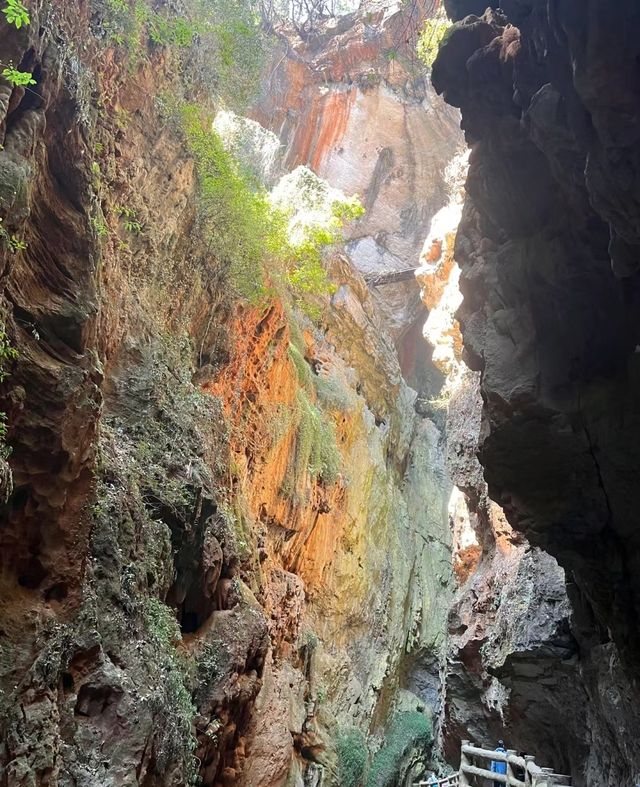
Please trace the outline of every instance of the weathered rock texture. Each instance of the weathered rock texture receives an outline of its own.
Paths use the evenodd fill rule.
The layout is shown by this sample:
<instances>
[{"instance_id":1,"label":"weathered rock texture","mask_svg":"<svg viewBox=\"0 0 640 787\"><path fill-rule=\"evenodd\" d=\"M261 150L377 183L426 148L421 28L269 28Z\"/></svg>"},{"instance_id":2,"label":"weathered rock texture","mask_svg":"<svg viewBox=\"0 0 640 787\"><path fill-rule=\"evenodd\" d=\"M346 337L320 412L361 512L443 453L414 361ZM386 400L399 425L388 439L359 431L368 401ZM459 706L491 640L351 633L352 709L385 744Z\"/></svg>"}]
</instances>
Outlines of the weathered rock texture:
<instances>
[{"instance_id":1,"label":"weathered rock texture","mask_svg":"<svg viewBox=\"0 0 640 787\"><path fill-rule=\"evenodd\" d=\"M446 410L447 470L455 487L449 506L454 541L453 564L459 587L449 615L448 655L444 675L444 703L440 728L440 741L447 760L457 765L461 740L469 739L485 745L504 737L510 747L535 753L538 759L563 772L579 772L586 754L585 729L582 723L586 695L582 688L574 656L577 646L569 631L569 603L565 589L564 574L553 558L538 549L532 549L523 535L513 531L499 506L490 500L477 454L481 431L482 404L479 373L470 371L462 359L462 338L456 312L463 298L459 289L460 270L454 259L456 231L462 213L466 157L458 156L447 169L452 199L434 218L416 275L422 287L422 297L430 312L423 334L433 347L433 359L446 377L440 399L421 406Z\"/></svg>"},{"instance_id":2,"label":"weathered rock texture","mask_svg":"<svg viewBox=\"0 0 640 787\"><path fill-rule=\"evenodd\" d=\"M285 49L277 54L263 100L254 112L257 119L281 137L287 169L303 163L347 194L359 193L367 212L353 227L348 252L353 264L363 273L414 268L433 216L447 200L444 167L460 144L457 114L436 98L414 53L416 35L431 4L420 2L376 8L341 18L305 41L290 36ZM387 323L400 348L406 375L425 373L418 333L425 313L414 285L386 285L376 296L378 308L386 315Z\"/></svg>"},{"instance_id":3,"label":"weathered rock texture","mask_svg":"<svg viewBox=\"0 0 640 787\"><path fill-rule=\"evenodd\" d=\"M588 749L587 731L583 722L586 709L586 696L577 662L577 644L570 630L570 609L563 571L551 556L529 545L525 538L511 528L500 508L490 500L476 455L480 428L481 404L478 373L466 371L451 398L447 420L448 466L452 479L465 496L453 512L455 529L476 535L463 541L454 551L454 567L461 583L449 616L449 654L445 678L445 702L442 731L444 750L450 760L456 762L461 738L489 743L503 737L510 747L535 754L538 761L553 766L558 772L580 774Z\"/></svg>"},{"instance_id":4,"label":"weathered rock texture","mask_svg":"<svg viewBox=\"0 0 640 787\"><path fill-rule=\"evenodd\" d=\"M586 709L569 699L575 717L583 713L590 745L576 779L589 785L632 784L640 778L637 668L640 644L638 624L639 528L631 491L638 467L638 265L640 261L637 170L640 147L638 51L640 16L633 2L502 0L501 11L485 10L485 2L445 2L458 24L447 38L433 70L433 83L449 103L462 109L462 126L472 149L465 208L456 244L464 301L459 311L467 362L482 375L483 422L480 456L491 497L502 506L512 526L556 557L566 571L573 606L578 665L586 691Z\"/></svg>"},{"instance_id":5,"label":"weathered rock texture","mask_svg":"<svg viewBox=\"0 0 640 787\"><path fill-rule=\"evenodd\" d=\"M27 244L13 254L2 244L1 309L6 332L18 355L6 361L1 405L7 416L13 489L6 469L0 535L2 570L0 686L2 784L8 785L185 785L199 775L204 785L339 784L336 742L344 729L356 728L376 739L395 710L434 712L451 576L444 450L438 429L414 411L415 394L403 379L397 353L364 283L342 258L334 259L331 277L337 288L321 325L291 319L277 298L262 308L241 306L231 298L198 224L194 167L176 125L162 113L159 98L178 91L179 62L169 49L145 44L143 56L127 63L121 49L95 37L101 3L72 2L34 6L30 25L19 30L0 24L0 52L38 78L34 91L0 84L0 211L4 229ZM410 112L377 78L370 91L345 85L341 89L375 125L377 98L394 103L397 134L405 121L420 128L417 99ZM337 436L338 468L330 474L309 465L307 424L331 423ZM398 210L408 210L417 185L398 190ZM352 156L353 130L341 138L344 156ZM419 233L421 219L407 219L410 235ZM389 171L372 180L383 191ZM391 215L393 192L387 192L384 209Z\"/></svg>"}]
</instances>

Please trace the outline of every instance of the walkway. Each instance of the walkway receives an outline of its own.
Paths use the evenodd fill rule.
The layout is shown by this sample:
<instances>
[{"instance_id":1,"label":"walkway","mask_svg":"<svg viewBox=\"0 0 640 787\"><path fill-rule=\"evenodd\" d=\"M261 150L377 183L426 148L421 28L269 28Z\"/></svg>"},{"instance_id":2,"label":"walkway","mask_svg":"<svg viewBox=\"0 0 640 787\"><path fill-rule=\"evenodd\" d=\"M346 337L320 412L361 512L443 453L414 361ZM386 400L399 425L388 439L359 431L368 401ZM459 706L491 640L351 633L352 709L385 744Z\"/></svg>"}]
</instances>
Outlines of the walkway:
<instances>
[{"instance_id":1,"label":"walkway","mask_svg":"<svg viewBox=\"0 0 640 787\"><path fill-rule=\"evenodd\" d=\"M521 758L512 749L505 753L476 747L468 741L462 741L460 770L455 774L436 780L415 782L413 787L474 787L484 785L486 780L511 787L571 787L571 776L554 773L551 769L538 766L533 756L527 755ZM491 761L507 762L507 774L491 773L490 768Z\"/></svg>"},{"instance_id":2,"label":"walkway","mask_svg":"<svg viewBox=\"0 0 640 787\"><path fill-rule=\"evenodd\" d=\"M410 268L410 269L386 271L377 271L364 274L365 282L371 287L377 287L398 282L405 281L415 280L415 272L418 268Z\"/></svg>"}]
</instances>

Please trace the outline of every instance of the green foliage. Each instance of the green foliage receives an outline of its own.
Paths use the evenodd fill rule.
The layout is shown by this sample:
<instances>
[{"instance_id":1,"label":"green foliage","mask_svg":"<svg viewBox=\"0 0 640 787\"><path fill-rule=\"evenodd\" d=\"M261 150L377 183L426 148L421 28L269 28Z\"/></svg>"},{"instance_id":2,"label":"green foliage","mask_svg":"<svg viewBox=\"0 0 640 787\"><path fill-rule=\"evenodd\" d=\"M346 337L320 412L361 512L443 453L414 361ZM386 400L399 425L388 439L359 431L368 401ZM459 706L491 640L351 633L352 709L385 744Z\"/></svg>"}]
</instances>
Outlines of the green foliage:
<instances>
[{"instance_id":1,"label":"green foliage","mask_svg":"<svg viewBox=\"0 0 640 787\"><path fill-rule=\"evenodd\" d=\"M198 27L194 24L184 17L169 18L164 16L159 13L154 13L148 15L148 25L149 35L153 43L159 46L167 47L171 46L180 47L187 47L191 45L198 31Z\"/></svg>"},{"instance_id":2,"label":"green foliage","mask_svg":"<svg viewBox=\"0 0 640 787\"><path fill-rule=\"evenodd\" d=\"M339 229L345 224L362 217L365 213L365 209L357 196L353 196L334 202L332 209L333 217Z\"/></svg>"},{"instance_id":3,"label":"green foliage","mask_svg":"<svg viewBox=\"0 0 640 787\"><path fill-rule=\"evenodd\" d=\"M6 0L6 4L2 11L8 23L13 25L18 29L19 29L30 24L30 17L27 9L20 0Z\"/></svg>"},{"instance_id":4,"label":"green foliage","mask_svg":"<svg viewBox=\"0 0 640 787\"><path fill-rule=\"evenodd\" d=\"M145 620L149 631L158 644L165 650L170 652L181 639L181 635L179 627L175 618L170 609L162 602L157 598L153 597L146 600L145 615Z\"/></svg>"},{"instance_id":5,"label":"green foliage","mask_svg":"<svg viewBox=\"0 0 640 787\"><path fill-rule=\"evenodd\" d=\"M295 466L299 472L308 471L313 478L319 478L327 485L333 484L337 480L341 467L341 457L337 444L335 425L326 414L310 401L309 396L302 390L298 390L297 395L297 402L300 414L300 418L296 437Z\"/></svg>"},{"instance_id":6,"label":"green foliage","mask_svg":"<svg viewBox=\"0 0 640 787\"><path fill-rule=\"evenodd\" d=\"M303 231L301 239L291 242L291 255L292 263L287 270L286 279L300 308L312 319L319 318L319 307L306 296L321 296L335 293L335 286L329 280L323 264L323 255L325 250L343 239L342 231L345 224L364 215L364 209L356 196L335 201L332 206L329 219L323 223L310 223Z\"/></svg>"},{"instance_id":7,"label":"green foliage","mask_svg":"<svg viewBox=\"0 0 640 787\"><path fill-rule=\"evenodd\" d=\"M5 441L7 436L8 428L7 421L7 417L6 413L0 411L0 456L4 459L8 458L12 450L5 445Z\"/></svg>"},{"instance_id":8,"label":"green foliage","mask_svg":"<svg viewBox=\"0 0 640 787\"><path fill-rule=\"evenodd\" d=\"M441 45L446 41L447 37L451 30L452 26L447 17L444 8L440 7L434 16L426 20L419 36L416 48L419 59L421 60L428 69L432 68L439 51Z\"/></svg>"},{"instance_id":9,"label":"green foliage","mask_svg":"<svg viewBox=\"0 0 640 787\"><path fill-rule=\"evenodd\" d=\"M102 12L99 17L98 30L106 40L124 50L132 67L145 56L148 43L161 47L189 51L183 72L189 86L196 82L212 91L230 107L244 108L253 97L260 83L260 74L269 54L269 48L252 0L186 0L182 5L183 13L177 14L164 4L161 10L153 10L148 0L100 0Z\"/></svg>"},{"instance_id":10,"label":"green foliage","mask_svg":"<svg viewBox=\"0 0 640 787\"><path fill-rule=\"evenodd\" d=\"M209 85L213 77L215 91L228 107L239 110L247 106L256 94L259 87L261 72L268 59L271 49L260 22L253 0L199 0L197 14L203 25L204 30L195 53L192 73L204 84Z\"/></svg>"},{"instance_id":11,"label":"green foliage","mask_svg":"<svg viewBox=\"0 0 640 787\"><path fill-rule=\"evenodd\" d=\"M3 382L9 375L7 368L7 363L18 358L18 352L12 345L3 328L0 331L0 382ZM7 418L6 413L0 411L0 456L5 459L9 456L10 450L4 443L7 435Z\"/></svg>"},{"instance_id":12,"label":"green foliage","mask_svg":"<svg viewBox=\"0 0 640 787\"><path fill-rule=\"evenodd\" d=\"M134 234L138 234L141 232L142 228L141 224L137 221L133 220L125 220L124 225L126 230Z\"/></svg>"},{"instance_id":13,"label":"green foliage","mask_svg":"<svg viewBox=\"0 0 640 787\"><path fill-rule=\"evenodd\" d=\"M311 209L314 194L303 194L301 202L313 219L304 224L296 217L301 203L293 190L287 199L281 195L276 201L241 168L240 164L225 147L220 136L212 127L212 119L197 106L188 104L179 109L180 120L189 150L195 160L199 183L200 217L213 257L227 271L229 280L236 294L251 303L257 303L267 295L271 287L286 288L298 305L312 317L319 317L319 309L313 299L332 292L333 288L327 277L323 262L323 253L327 247L341 240L344 223L362 215L363 209L357 198L335 200L327 217ZM310 179L316 178L308 189L318 188L319 179L310 172ZM268 284L265 270L269 271Z\"/></svg>"},{"instance_id":14,"label":"green foliage","mask_svg":"<svg viewBox=\"0 0 640 787\"><path fill-rule=\"evenodd\" d=\"M333 293L335 288L328 279L323 260L327 249L343 240L343 229L345 224L363 215L364 209L356 196L347 198L330 188L327 183L305 167L300 167L280 181L272 196L273 202L287 218L287 251L282 255L289 260L284 271L284 281L289 288L298 307L311 319L317 319L321 312L321 304L318 297Z\"/></svg>"},{"instance_id":15,"label":"green foliage","mask_svg":"<svg viewBox=\"0 0 640 787\"><path fill-rule=\"evenodd\" d=\"M9 372L6 369L7 362L14 360L18 357L18 351L13 347L4 330L5 329L0 329L0 382L3 382L9 376Z\"/></svg>"},{"instance_id":16,"label":"green foliage","mask_svg":"<svg viewBox=\"0 0 640 787\"><path fill-rule=\"evenodd\" d=\"M94 216L90 218L90 224L91 228L97 237L100 238L106 237L108 234L108 228L103 218L99 216Z\"/></svg>"},{"instance_id":17,"label":"green foliage","mask_svg":"<svg viewBox=\"0 0 640 787\"><path fill-rule=\"evenodd\" d=\"M264 253L279 246L279 227L275 226L266 196L263 192L254 190L242 174L233 158L225 149L219 136L211 127L211 120L195 105L186 105L181 109L182 125L189 150L195 160L198 175L201 219L209 241L210 250L217 261L227 268L231 283L239 296L251 302L258 302L266 291L262 268Z\"/></svg>"},{"instance_id":18,"label":"green foliage","mask_svg":"<svg viewBox=\"0 0 640 787\"><path fill-rule=\"evenodd\" d=\"M25 250L27 247L27 243L15 235L11 235L8 241L9 246L12 252L16 253L16 252Z\"/></svg>"},{"instance_id":19,"label":"green foliage","mask_svg":"<svg viewBox=\"0 0 640 787\"><path fill-rule=\"evenodd\" d=\"M356 728L348 728L339 732L336 743L336 748L338 759L338 774L340 787L360 787L363 783L368 756L368 752L365 739L361 731Z\"/></svg>"},{"instance_id":20,"label":"green foliage","mask_svg":"<svg viewBox=\"0 0 640 787\"><path fill-rule=\"evenodd\" d=\"M433 742L432 726L428 717L418 712L407 712L397 714L392 720L386 735L384 744L375 755L369 773L367 781L367 787L394 787L398 782L399 771L402 764L403 757L413 748L422 748L427 749Z\"/></svg>"},{"instance_id":21,"label":"green foliage","mask_svg":"<svg viewBox=\"0 0 640 787\"><path fill-rule=\"evenodd\" d=\"M323 263L322 251L338 239L329 227L309 227L302 242L293 247L293 257L294 263L287 272L287 280L293 291L299 295L299 300L304 301L304 295L321 295L334 293L335 287L329 281Z\"/></svg>"},{"instance_id":22,"label":"green foliage","mask_svg":"<svg viewBox=\"0 0 640 787\"><path fill-rule=\"evenodd\" d=\"M119 205L115 207L115 212L118 217L122 218L125 229L133 234L139 234L142 230L142 225L138 219L134 210L125 206Z\"/></svg>"},{"instance_id":23,"label":"green foliage","mask_svg":"<svg viewBox=\"0 0 640 787\"><path fill-rule=\"evenodd\" d=\"M2 76L14 86L29 86L37 84L37 83L30 72L23 72L16 69L12 66L7 66L2 71Z\"/></svg>"},{"instance_id":24,"label":"green foliage","mask_svg":"<svg viewBox=\"0 0 640 787\"><path fill-rule=\"evenodd\" d=\"M129 56L138 58L141 50L141 38L147 15L147 7L141 0L137 0L133 4L127 0L105 0L103 13L100 26L103 34L110 42L125 48Z\"/></svg>"},{"instance_id":25,"label":"green foliage","mask_svg":"<svg viewBox=\"0 0 640 787\"><path fill-rule=\"evenodd\" d=\"M26 249L28 244L14 234L9 233L4 227L2 223L2 219L0 217L0 239L4 242L11 252L15 253Z\"/></svg>"},{"instance_id":26,"label":"green foliage","mask_svg":"<svg viewBox=\"0 0 640 787\"><path fill-rule=\"evenodd\" d=\"M311 389L312 385L312 371L303 354L299 348L294 344L290 343L288 350L290 358L295 368L299 384L304 388Z\"/></svg>"},{"instance_id":27,"label":"green foliage","mask_svg":"<svg viewBox=\"0 0 640 787\"><path fill-rule=\"evenodd\" d=\"M104 0L99 29L108 41L124 48L133 65L142 57L145 36L156 45L166 47L189 47L198 31L198 26L183 16L167 16L150 8L144 0Z\"/></svg>"},{"instance_id":28,"label":"green foliage","mask_svg":"<svg viewBox=\"0 0 640 787\"><path fill-rule=\"evenodd\" d=\"M164 683L157 688L163 695L161 703L162 713L161 749L165 748L169 751L176 747L182 751L195 749L192 720L196 711L191 695L186 686L190 667L185 656L180 653L176 646L181 642L181 634L175 617L170 609L159 598L152 597L145 600L143 614L146 627L154 649L154 655L164 675ZM192 757L186 775L186 783L192 783L195 775L195 763Z\"/></svg>"}]
</instances>

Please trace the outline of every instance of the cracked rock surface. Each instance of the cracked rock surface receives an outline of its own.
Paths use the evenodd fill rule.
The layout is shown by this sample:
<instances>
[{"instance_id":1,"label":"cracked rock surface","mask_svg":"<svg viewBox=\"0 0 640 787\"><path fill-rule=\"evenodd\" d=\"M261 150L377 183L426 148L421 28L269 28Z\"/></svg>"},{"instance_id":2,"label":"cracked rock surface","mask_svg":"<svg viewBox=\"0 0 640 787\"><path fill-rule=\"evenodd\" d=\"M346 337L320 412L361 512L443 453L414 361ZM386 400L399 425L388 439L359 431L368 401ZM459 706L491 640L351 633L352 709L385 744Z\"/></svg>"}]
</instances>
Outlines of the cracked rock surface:
<instances>
[{"instance_id":1,"label":"cracked rock surface","mask_svg":"<svg viewBox=\"0 0 640 787\"><path fill-rule=\"evenodd\" d=\"M591 741L582 777L588 785L630 784L639 778L640 762L634 743L640 730L637 687L640 646L640 524L633 494L640 463L638 316L640 248L639 172L640 148L639 12L635 2L503 0L498 11L481 2L450 0L446 9L458 21L442 48L433 70L433 84L447 102L461 109L463 130L472 149L465 207L456 245L464 300L459 313L468 364L482 374L483 424L479 454L491 497L503 508L511 524L533 544L551 552L567 572L580 665L588 697L586 723Z\"/></svg>"}]
</instances>

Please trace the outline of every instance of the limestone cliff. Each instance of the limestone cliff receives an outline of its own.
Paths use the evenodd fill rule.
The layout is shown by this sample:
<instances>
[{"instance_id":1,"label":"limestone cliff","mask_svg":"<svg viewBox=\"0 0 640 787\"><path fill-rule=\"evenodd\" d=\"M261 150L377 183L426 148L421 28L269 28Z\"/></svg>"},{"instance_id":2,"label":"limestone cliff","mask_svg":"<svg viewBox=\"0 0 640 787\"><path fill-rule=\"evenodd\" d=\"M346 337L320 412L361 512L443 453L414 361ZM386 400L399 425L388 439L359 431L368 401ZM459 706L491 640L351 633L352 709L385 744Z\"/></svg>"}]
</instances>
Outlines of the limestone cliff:
<instances>
[{"instance_id":1,"label":"limestone cliff","mask_svg":"<svg viewBox=\"0 0 640 787\"><path fill-rule=\"evenodd\" d=\"M439 703L439 674L451 580L444 445L434 422L415 413L416 393L407 385L388 325L358 272L341 252L326 260L332 285L312 320L273 292L256 304L238 298L202 224L196 163L172 105L188 97L216 109L207 89L195 81L199 75L184 30L145 3L81 2L32 4L29 25L0 24L1 62L33 75L33 86L0 79L0 208L2 220L2 405L7 426L3 476L1 644L2 780L5 785L233 785L346 785L345 756L357 749L360 782L376 748L386 755L373 760L368 783L384 787L429 758L429 721ZM410 253L439 199L439 182L432 181L429 201L417 215L415 195L430 177L425 158L415 180L417 142L447 120L421 120L426 87L385 52L384 16L348 17L349 65L361 74L382 62L388 73L360 86L343 85L345 48L332 51L333 30L320 40L335 71L334 114L321 100L320 76L308 80L317 110L337 136L305 148L292 143L284 169L305 160L349 194L360 187L370 214L346 251L357 257L358 243L377 243L397 258ZM364 152L358 123L379 123L378 106L393 107L394 128L413 128L400 163L392 130L383 151L369 152L366 176L338 182L328 162L340 154L357 162ZM397 751L385 754L399 731L423 745L415 751L402 739ZM395 192L386 188L393 178L405 184ZM274 112L288 113L287 102L274 103ZM339 94L353 111L341 114ZM436 144L443 163L450 151ZM159 6L171 15L180 4Z\"/></svg>"},{"instance_id":2,"label":"limestone cliff","mask_svg":"<svg viewBox=\"0 0 640 787\"><path fill-rule=\"evenodd\" d=\"M373 3L358 14L344 17L305 41L291 33L274 59L264 96L253 113L264 126L276 132L283 143L285 167L305 164L344 192L360 194L367 213L351 231L347 254L362 274L414 268L434 214L447 202L444 168L460 145L457 115L436 96L415 54L416 36L433 3ZM424 386L431 372L424 364L425 355L419 339L425 316L415 285L387 285L381 293L374 292L378 309L386 315L387 324L399 348L404 373L416 387Z\"/></svg>"},{"instance_id":3,"label":"limestone cliff","mask_svg":"<svg viewBox=\"0 0 640 787\"><path fill-rule=\"evenodd\" d=\"M483 0L445 0L450 15L457 22L443 44L433 72L433 84L451 105L461 108L463 129L472 148L465 206L455 246L464 300L459 311L467 363L480 374L483 412L479 455L492 499L501 505L512 526L555 557L566 571L573 612L571 628L577 644L575 658L587 702L565 692L572 717L584 715L583 733L559 726L575 753L574 783L609 785L637 783L640 773L636 743L638 735L638 526L629 486L637 468L638 222L638 14L635 2L538 2L534 0L504 0L488 10Z\"/></svg>"}]
</instances>

